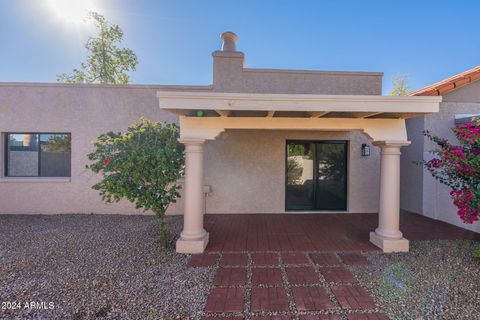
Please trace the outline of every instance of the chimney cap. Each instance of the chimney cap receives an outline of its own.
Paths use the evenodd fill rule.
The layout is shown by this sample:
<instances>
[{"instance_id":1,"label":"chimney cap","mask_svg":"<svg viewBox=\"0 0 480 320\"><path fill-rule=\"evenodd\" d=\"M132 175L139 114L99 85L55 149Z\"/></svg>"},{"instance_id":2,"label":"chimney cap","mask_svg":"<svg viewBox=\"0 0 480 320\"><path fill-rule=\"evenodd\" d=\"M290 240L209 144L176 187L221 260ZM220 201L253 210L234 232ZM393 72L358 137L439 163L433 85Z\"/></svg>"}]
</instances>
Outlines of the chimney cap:
<instances>
[{"instance_id":1,"label":"chimney cap","mask_svg":"<svg viewBox=\"0 0 480 320\"><path fill-rule=\"evenodd\" d=\"M226 31L228 32L224 32L221 34L222 44L222 51L236 51L236 43L238 39L238 36L234 33L230 31Z\"/></svg>"}]
</instances>

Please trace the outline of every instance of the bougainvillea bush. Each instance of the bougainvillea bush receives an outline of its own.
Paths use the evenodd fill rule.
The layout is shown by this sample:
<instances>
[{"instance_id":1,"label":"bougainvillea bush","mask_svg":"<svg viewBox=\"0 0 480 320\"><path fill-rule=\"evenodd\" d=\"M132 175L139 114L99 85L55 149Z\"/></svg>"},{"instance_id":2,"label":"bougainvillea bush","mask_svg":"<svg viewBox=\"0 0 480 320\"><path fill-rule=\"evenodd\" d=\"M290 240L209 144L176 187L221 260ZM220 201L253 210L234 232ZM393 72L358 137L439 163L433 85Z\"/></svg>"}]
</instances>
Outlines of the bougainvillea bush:
<instances>
[{"instance_id":1,"label":"bougainvillea bush","mask_svg":"<svg viewBox=\"0 0 480 320\"><path fill-rule=\"evenodd\" d=\"M451 144L448 140L433 135L426 130L423 134L436 144L437 148L433 151L435 157L429 161L424 161L423 163L427 170L440 182L452 188L450 194L456 207L458 208L458 214L465 223L472 223L479 220L480 210L480 121L474 118L471 123L467 123L465 126L453 128L453 130L460 144L456 145Z\"/></svg>"},{"instance_id":2,"label":"bougainvillea bush","mask_svg":"<svg viewBox=\"0 0 480 320\"><path fill-rule=\"evenodd\" d=\"M110 132L100 135L94 143L94 152L88 154L88 159L93 162L86 167L94 172L102 175L101 181L95 184L92 188L98 190L103 200L109 203L119 201L123 198L133 203L135 207L153 211L160 221L160 241L162 246L166 246L167 231L165 221L165 213L170 203L174 202L179 195L177 181L183 175L184 165L184 153L183 146L178 142L179 134L178 127L174 124L163 124L159 122L154 122L142 117L137 123L129 127L125 133L119 133Z\"/></svg>"}]
</instances>

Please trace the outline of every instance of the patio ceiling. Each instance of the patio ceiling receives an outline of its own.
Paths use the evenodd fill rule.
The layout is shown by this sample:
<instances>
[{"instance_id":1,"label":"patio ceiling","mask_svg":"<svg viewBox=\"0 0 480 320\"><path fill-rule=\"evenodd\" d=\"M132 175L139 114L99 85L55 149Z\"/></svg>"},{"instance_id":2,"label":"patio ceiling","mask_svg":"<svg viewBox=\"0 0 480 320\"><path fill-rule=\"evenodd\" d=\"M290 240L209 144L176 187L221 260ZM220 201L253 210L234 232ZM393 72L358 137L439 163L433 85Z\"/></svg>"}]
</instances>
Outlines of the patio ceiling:
<instances>
[{"instance_id":1,"label":"patio ceiling","mask_svg":"<svg viewBox=\"0 0 480 320\"><path fill-rule=\"evenodd\" d=\"M412 96L402 97L363 95L322 95L300 94L265 94L243 93L193 92L158 91L157 95L161 108L183 116L192 117L197 117L200 110L203 117L246 118L338 118L361 119L405 119L430 113L437 112L441 101L441 97L434 97Z\"/></svg>"}]
</instances>

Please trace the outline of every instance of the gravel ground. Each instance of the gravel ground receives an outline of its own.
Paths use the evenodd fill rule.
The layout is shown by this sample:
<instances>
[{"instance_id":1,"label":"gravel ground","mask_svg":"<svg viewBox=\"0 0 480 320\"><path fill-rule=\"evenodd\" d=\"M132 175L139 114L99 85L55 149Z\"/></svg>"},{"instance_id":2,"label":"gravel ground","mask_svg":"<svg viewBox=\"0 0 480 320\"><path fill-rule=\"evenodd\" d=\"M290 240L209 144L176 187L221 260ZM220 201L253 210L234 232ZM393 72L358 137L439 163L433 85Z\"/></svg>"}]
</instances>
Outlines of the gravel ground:
<instances>
[{"instance_id":1,"label":"gravel ground","mask_svg":"<svg viewBox=\"0 0 480 320\"><path fill-rule=\"evenodd\" d=\"M200 319L214 272L214 268L186 268L187 255L174 253L174 241L181 229L182 217L167 217L171 235L168 251L160 249L158 239L158 222L151 216L89 215L27 216L4 216L0 217L0 287L0 319ZM33 301L40 304L25 309L25 303ZM20 303L20 309L13 310L9 303Z\"/></svg>"},{"instance_id":2,"label":"gravel ground","mask_svg":"<svg viewBox=\"0 0 480 320\"><path fill-rule=\"evenodd\" d=\"M92 215L62 215L54 216L0 215L0 314L0 319L202 319L204 306L216 268L185 268L189 256L174 253L174 242L181 228L182 217L167 217L171 234L168 250L161 249L158 240L158 223L153 216ZM365 253L374 266L349 268L363 286L381 305L380 310L394 319L480 319L480 281L480 260L472 257L474 241L417 241L411 243L411 253L395 254Z\"/></svg>"},{"instance_id":3,"label":"gravel ground","mask_svg":"<svg viewBox=\"0 0 480 320\"><path fill-rule=\"evenodd\" d=\"M374 266L351 269L369 293L382 305L381 310L394 319L480 319L480 259L472 257L474 247L478 242L463 240L454 241L419 241L411 242L410 253L385 255L376 253L366 254Z\"/></svg>"}]
</instances>

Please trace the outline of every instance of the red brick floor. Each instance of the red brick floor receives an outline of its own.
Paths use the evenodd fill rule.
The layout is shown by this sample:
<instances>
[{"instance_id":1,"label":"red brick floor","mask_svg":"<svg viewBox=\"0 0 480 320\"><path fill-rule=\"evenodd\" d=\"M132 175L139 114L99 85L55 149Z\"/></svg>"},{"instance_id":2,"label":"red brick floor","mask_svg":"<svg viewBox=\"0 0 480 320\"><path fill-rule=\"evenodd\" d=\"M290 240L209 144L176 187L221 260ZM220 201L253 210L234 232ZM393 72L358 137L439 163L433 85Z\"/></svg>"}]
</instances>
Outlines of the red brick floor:
<instances>
[{"instance_id":1,"label":"red brick floor","mask_svg":"<svg viewBox=\"0 0 480 320\"><path fill-rule=\"evenodd\" d=\"M206 303L205 310L207 312L213 313L234 312L241 312L244 310L244 306L245 288L213 288L211 291Z\"/></svg>"},{"instance_id":2,"label":"red brick floor","mask_svg":"<svg viewBox=\"0 0 480 320\"><path fill-rule=\"evenodd\" d=\"M361 252L379 250L368 242L368 233L377 226L377 214L295 215L279 215L205 215L205 227L210 233L210 243L207 249L209 253L192 256L188 263L188 267L205 267L216 268L216 274L205 307L205 319L228 319L285 320L293 318L304 320L336 320L340 319L361 320L382 320L389 319L384 314L380 314L374 301L352 274L354 268L368 268L370 263ZM401 214L401 230L408 240L449 239L480 239L480 236L456 227L413 214ZM266 312L275 312L276 316L267 316ZM327 311L334 314L317 314Z\"/></svg>"},{"instance_id":3,"label":"red brick floor","mask_svg":"<svg viewBox=\"0 0 480 320\"><path fill-rule=\"evenodd\" d=\"M318 276L315 271L313 267L287 267L286 270L288 278L291 284L298 285L302 285L315 284L320 282Z\"/></svg>"},{"instance_id":4,"label":"red brick floor","mask_svg":"<svg viewBox=\"0 0 480 320\"><path fill-rule=\"evenodd\" d=\"M299 311L317 311L333 309L335 308L328 296L324 287L294 287L292 290L295 303L296 307Z\"/></svg>"},{"instance_id":5,"label":"red brick floor","mask_svg":"<svg viewBox=\"0 0 480 320\"><path fill-rule=\"evenodd\" d=\"M342 267L320 267L319 269L321 273L327 282L344 283L357 283L357 281L353 275L350 271Z\"/></svg>"},{"instance_id":6,"label":"red brick floor","mask_svg":"<svg viewBox=\"0 0 480 320\"><path fill-rule=\"evenodd\" d=\"M224 254L223 254L220 260L220 266L246 266L247 264L248 258L247 254L243 253L226 253Z\"/></svg>"},{"instance_id":7,"label":"red brick floor","mask_svg":"<svg viewBox=\"0 0 480 320\"><path fill-rule=\"evenodd\" d=\"M268 311L289 311L288 301L285 289L280 287L271 287L269 288L252 288L251 307L252 312Z\"/></svg>"},{"instance_id":8,"label":"red brick floor","mask_svg":"<svg viewBox=\"0 0 480 320\"><path fill-rule=\"evenodd\" d=\"M208 267L213 266L216 264L217 254L210 254L206 253L208 254L196 254L191 257L187 265L189 267Z\"/></svg>"},{"instance_id":9,"label":"red brick floor","mask_svg":"<svg viewBox=\"0 0 480 320\"><path fill-rule=\"evenodd\" d=\"M292 252L288 253L282 253L282 257L285 264L289 265L294 264L292 265L301 264L309 264L310 262L305 253L297 252Z\"/></svg>"},{"instance_id":10,"label":"red brick floor","mask_svg":"<svg viewBox=\"0 0 480 320\"><path fill-rule=\"evenodd\" d=\"M254 266L279 265L279 257L277 253L253 253L252 256L252 261Z\"/></svg>"},{"instance_id":11,"label":"red brick floor","mask_svg":"<svg viewBox=\"0 0 480 320\"><path fill-rule=\"evenodd\" d=\"M340 316L336 315L309 315L305 316L300 316L299 320L341 320Z\"/></svg>"},{"instance_id":12,"label":"red brick floor","mask_svg":"<svg viewBox=\"0 0 480 320\"><path fill-rule=\"evenodd\" d=\"M379 313L367 313L361 314L355 313L357 314L350 314L347 318L347 320L389 320L389 319L386 315Z\"/></svg>"},{"instance_id":13,"label":"red brick floor","mask_svg":"<svg viewBox=\"0 0 480 320\"><path fill-rule=\"evenodd\" d=\"M331 253L312 253L314 254L310 254L310 256L314 262L316 264L320 266L338 266L342 264L335 254Z\"/></svg>"},{"instance_id":14,"label":"red brick floor","mask_svg":"<svg viewBox=\"0 0 480 320\"><path fill-rule=\"evenodd\" d=\"M207 251L214 252L297 251L295 252L328 251L342 252L349 251L370 251L378 249L369 242L369 232L374 230L378 225L378 215L374 213L363 213L359 214L252 214L246 215L238 214L205 214L205 228L210 234L210 239ZM400 229L408 240L461 239L480 239L480 235L474 233L446 223L424 217L420 215L402 212Z\"/></svg>"},{"instance_id":15,"label":"red brick floor","mask_svg":"<svg viewBox=\"0 0 480 320\"><path fill-rule=\"evenodd\" d=\"M340 285L331 287L332 291L342 308L348 309L367 308L375 308L376 306L373 300L365 291L361 286Z\"/></svg>"},{"instance_id":16,"label":"red brick floor","mask_svg":"<svg viewBox=\"0 0 480 320\"><path fill-rule=\"evenodd\" d=\"M213 283L216 286L232 286L247 285L247 273L246 268L219 268L216 273Z\"/></svg>"},{"instance_id":17,"label":"red brick floor","mask_svg":"<svg viewBox=\"0 0 480 320\"><path fill-rule=\"evenodd\" d=\"M280 268L253 268L252 271L252 284L255 285L282 285L283 282L282 275Z\"/></svg>"}]
</instances>

